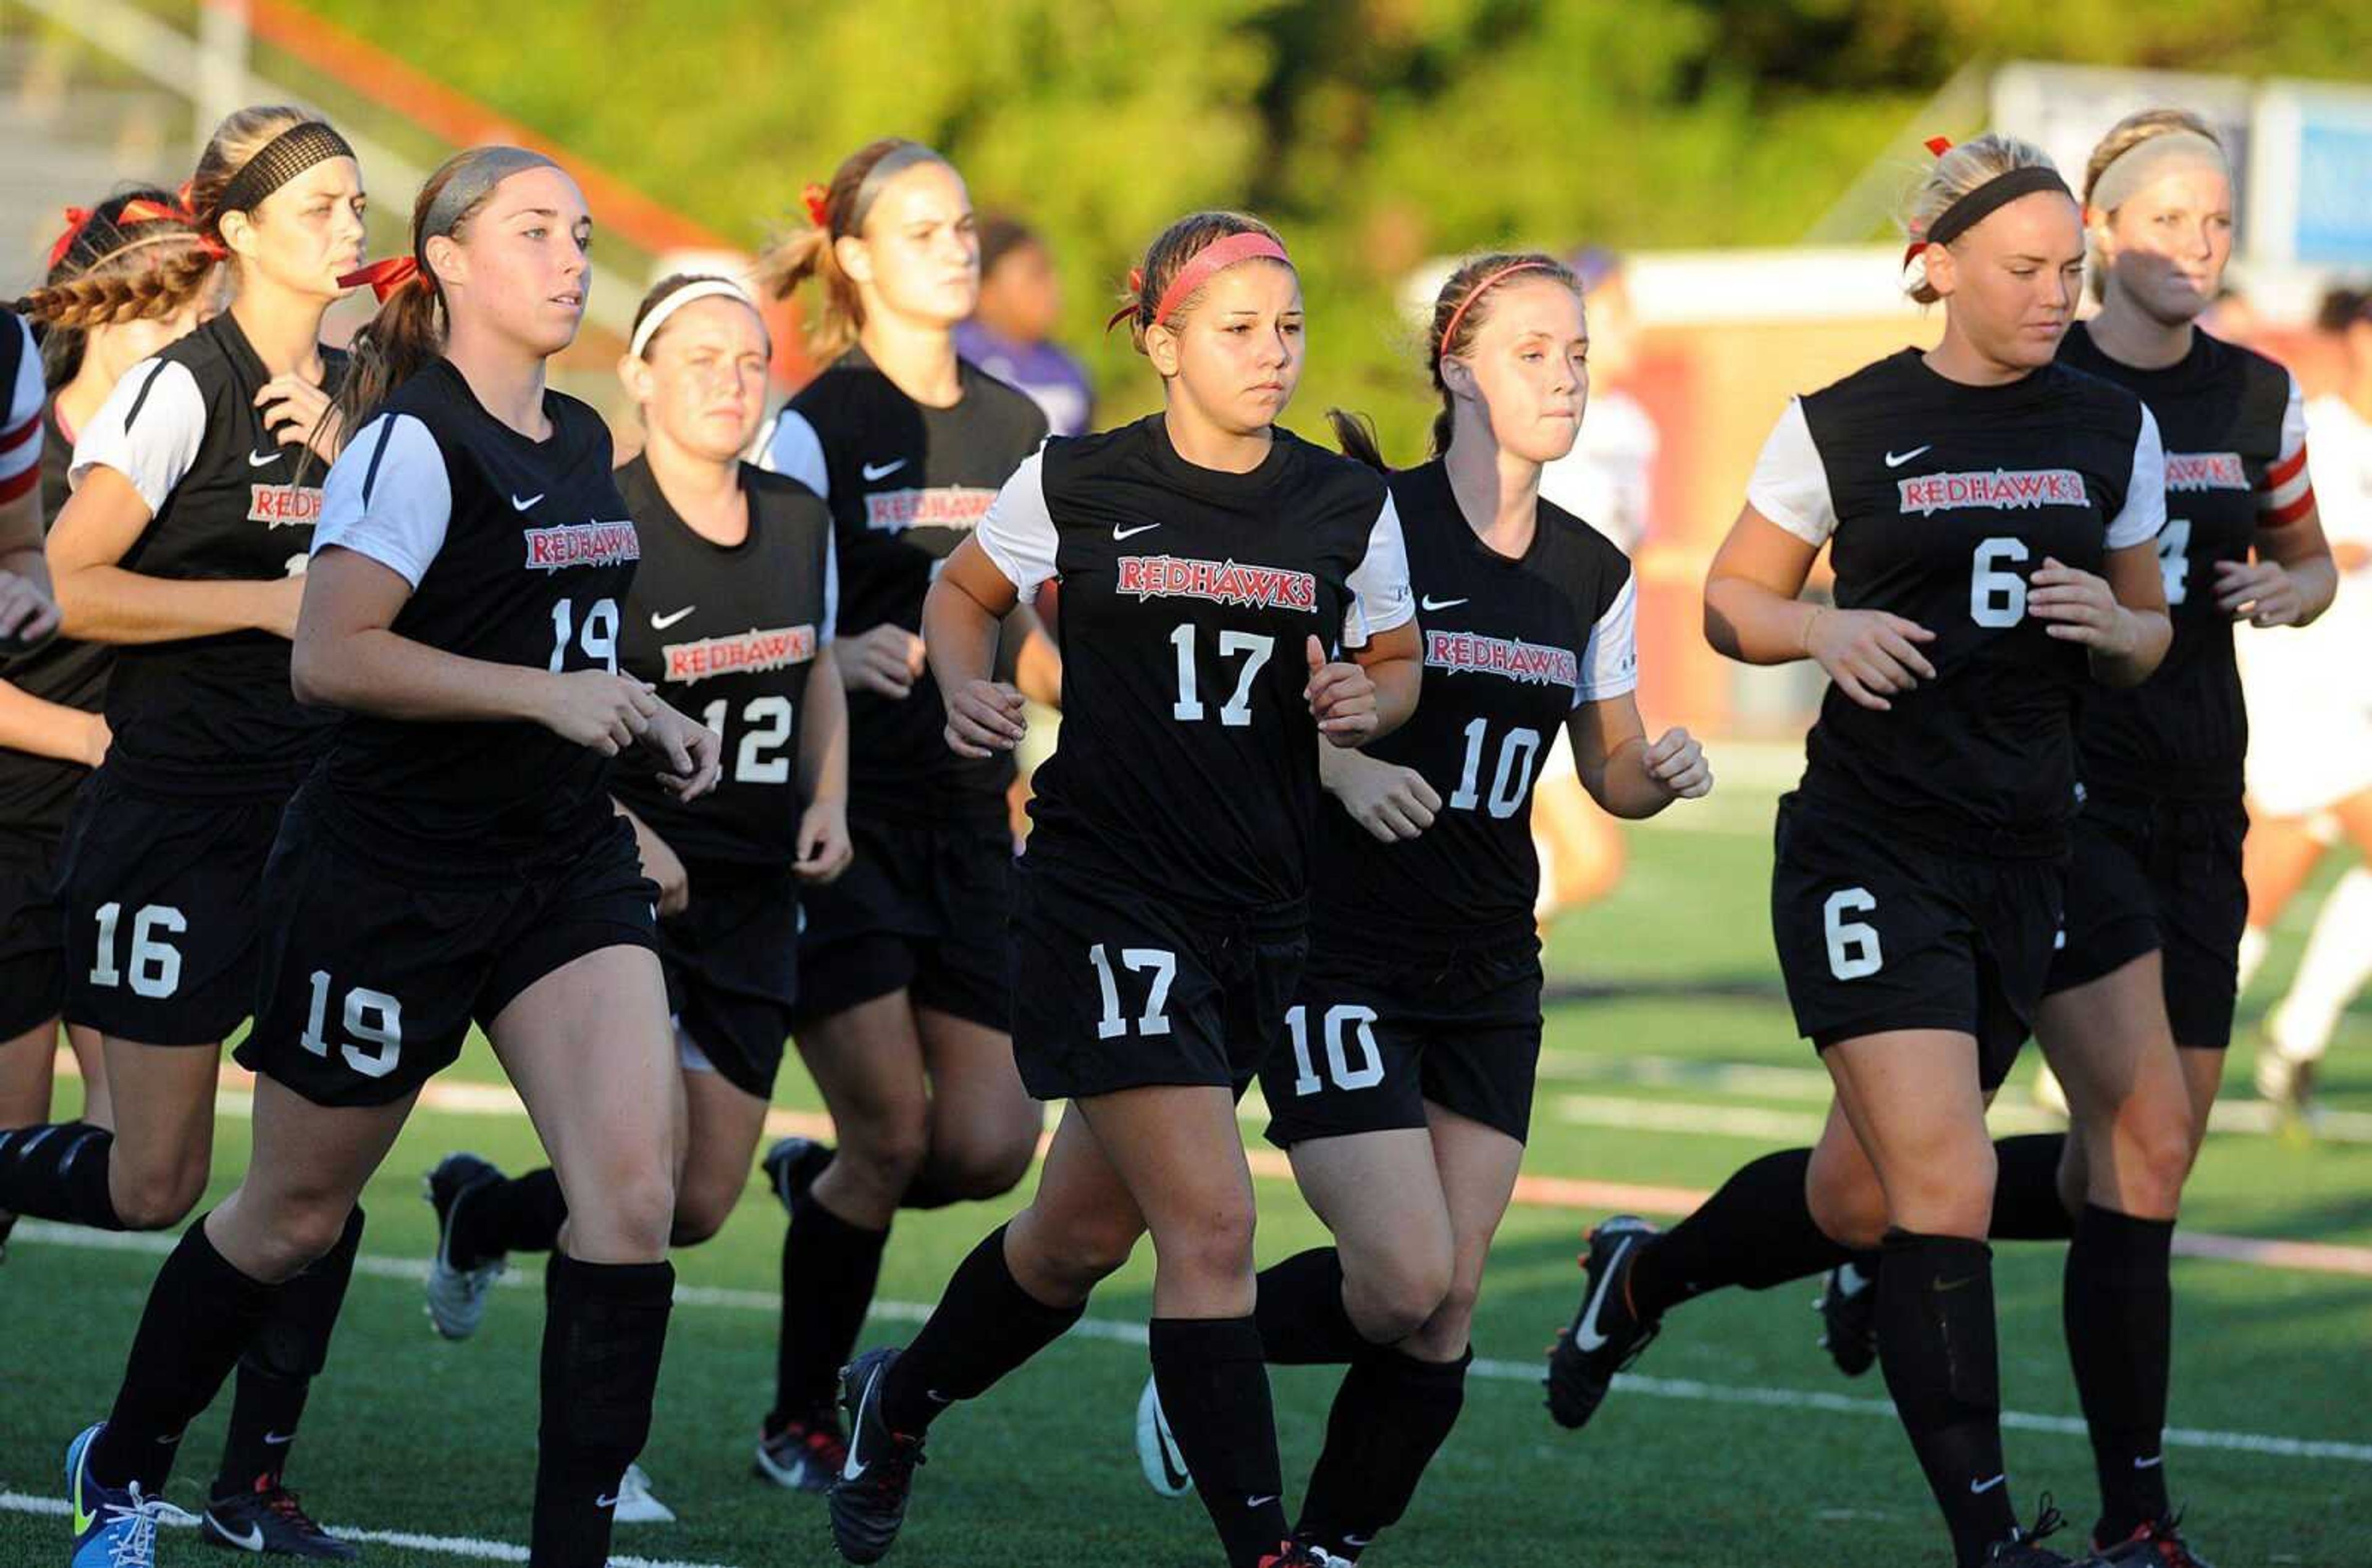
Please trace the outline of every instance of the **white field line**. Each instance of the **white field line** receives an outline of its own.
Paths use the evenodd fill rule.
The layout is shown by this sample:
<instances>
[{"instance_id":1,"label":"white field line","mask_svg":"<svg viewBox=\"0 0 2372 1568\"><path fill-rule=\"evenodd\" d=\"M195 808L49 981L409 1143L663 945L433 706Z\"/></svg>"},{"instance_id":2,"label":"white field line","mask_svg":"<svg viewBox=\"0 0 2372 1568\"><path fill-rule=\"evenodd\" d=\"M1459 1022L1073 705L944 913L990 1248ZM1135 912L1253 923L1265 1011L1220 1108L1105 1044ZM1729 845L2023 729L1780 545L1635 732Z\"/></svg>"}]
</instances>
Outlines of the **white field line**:
<instances>
[{"instance_id":1,"label":"white field line","mask_svg":"<svg viewBox=\"0 0 2372 1568\"><path fill-rule=\"evenodd\" d=\"M530 1554L527 1546L466 1537L442 1537L413 1532L368 1529L330 1523L323 1527L343 1539L362 1544L384 1544L413 1551L494 1562L525 1562ZM0 1511L42 1516L64 1516L71 1511L64 1498L0 1491ZM670 1561L612 1553L609 1560L610 1568L729 1568L729 1565Z\"/></svg>"},{"instance_id":2,"label":"white field line","mask_svg":"<svg viewBox=\"0 0 2372 1568\"><path fill-rule=\"evenodd\" d=\"M1821 1391L1729 1385L1622 1374L1616 1377L1616 1388L1648 1398L1843 1414L1893 1414L1890 1401ZM2162 1439L2170 1445L2372 1465L2372 1445L2251 1433L2169 1427ZM43 1222L21 1222L16 1235L26 1241L92 1250L165 1254L177 1243L171 1236L100 1233ZM682 1307L776 1314L780 1306L776 1293L735 1288L678 1285L675 1299ZM1069 1330L1072 1337L1139 1348L1147 1345L1146 1327L1136 1321L1087 1318ZM366 1254L356 1259L356 1274L413 1283L426 1279L426 1260ZM1471 1375L1489 1381L1538 1387L1543 1371L1537 1364L1478 1357ZM2087 1431L2080 1418L2007 1411L2002 1418L2006 1427L2081 1437ZM875 1321L919 1323L929 1316L930 1307L918 1303L877 1300L869 1314ZM541 1288L538 1270L508 1272L498 1283L507 1289Z\"/></svg>"}]
</instances>

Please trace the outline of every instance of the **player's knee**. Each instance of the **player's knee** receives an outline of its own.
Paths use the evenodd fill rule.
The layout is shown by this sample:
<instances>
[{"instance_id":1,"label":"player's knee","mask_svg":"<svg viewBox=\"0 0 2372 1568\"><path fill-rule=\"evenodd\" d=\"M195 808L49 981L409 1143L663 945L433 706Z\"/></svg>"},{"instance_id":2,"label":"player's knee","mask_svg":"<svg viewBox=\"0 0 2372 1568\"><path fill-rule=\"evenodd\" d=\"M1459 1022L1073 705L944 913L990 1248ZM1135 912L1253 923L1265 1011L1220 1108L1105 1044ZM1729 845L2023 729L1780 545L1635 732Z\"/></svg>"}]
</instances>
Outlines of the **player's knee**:
<instances>
[{"instance_id":1,"label":"player's knee","mask_svg":"<svg viewBox=\"0 0 2372 1568\"><path fill-rule=\"evenodd\" d=\"M682 1247L697 1245L712 1239L721 1229L733 1210L738 1191L726 1192L688 1183L679 1192L669 1234L670 1246Z\"/></svg>"},{"instance_id":2,"label":"player's knee","mask_svg":"<svg viewBox=\"0 0 2372 1568\"><path fill-rule=\"evenodd\" d=\"M2153 1207L2170 1209L2178 1200L2192 1167L2194 1152L2190 1118L2185 1106L2134 1108L2120 1117L2114 1142L2119 1167L2119 1184L2130 1196Z\"/></svg>"},{"instance_id":3,"label":"player's knee","mask_svg":"<svg viewBox=\"0 0 2372 1568\"><path fill-rule=\"evenodd\" d=\"M962 1201L983 1201L1003 1195L1017 1185L1028 1172L1035 1149L1035 1133L1026 1138L969 1139L932 1150L931 1163L948 1196Z\"/></svg>"},{"instance_id":4,"label":"player's knee","mask_svg":"<svg viewBox=\"0 0 2372 1568\"><path fill-rule=\"evenodd\" d=\"M1345 1259L1345 1307L1363 1337L1380 1344L1396 1343L1417 1332L1439 1311L1453 1290L1453 1260L1447 1250L1418 1247L1374 1259Z\"/></svg>"},{"instance_id":5,"label":"player's knee","mask_svg":"<svg viewBox=\"0 0 2372 1568\"><path fill-rule=\"evenodd\" d=\"M922 1106L918 1106L854 1121L843 1130L833 1161L838 1181L854 1181L894 1202L914 1180L929 1154L928 1131Z\"/></svg>"},{"instance_id":6,"label":"player's knee","mask_svg":"<svg viewBox=\"0 0 2372 1568\"><path fill-rule=\"evenodd\" d=\"M1867 1249L1878 1247L1888 1225L1888 1210L1884 1191L1875 1181L1856 1182L1820 1179L1816 1167L1815 1178L1807 1187L1808 1206L1817 1227L1825 1237L1841 1246L1856 1249Z\"/></svg>"},{"instance_id":7,"label":"player's knee","mask_svg":"<svg viewBox=\"0 0 2372 1568\"><path fill-rule=\"evenodd\" d=\"M1980 1136L1954 1140L1929 1156L1906 1163L1906 1168L1893 1174L1887 1185L1889 1224L1910 1231L1980 1237L1989 1232L1997 1171L1996 1156L1990 1142Z\"/></svg>"},{"instance_id":8,"label":"player's knee","mask_svg":"<svg viewBox=\"0 0 2372 1568\"><path fill-rule=\"evenodd\" d=\"M140 1166L119 1163L110 1171L110 1200L123 1228L134 1231L158 1230L173 1225L188 1216L204 1192L205 1173L203 1167L193 1168L177 1163Z\"/></svg>"},{"instance_id":9,"label":"player's knee","mask_svg":"<svg viewBox=\"0 0 2372 1568\"><path fill-rule=\"evenodd\" d=\"M1206 1284L1248 1282L1253 1274L1253 1251L1256 1214L1248 1192L1242 1201L1215 1204L1156 1230L1155 1242L1163 1272Z\"/></svg>"},{"instance_id":10,"label":"player's knee","mask_svg":"<svg viewBox=\"0 0 2372 1568\"><path fill-rule=\"evenodd\" d=\"M621 1156L606 1162L589 1190L596 1195L590 1202L572 1205L569 1221L573 1252L582 1244L590 1257L610 1254L662 1256L673 1228L677 1203L677 1187L663 1151L654 1151L649 1159Z\"/></svg>"},{"instance_id":11,"label":"player's knee","mask_svg":"<svg viewBox=\"0 0 2372 1568\"><path fill-rule=\"evenodd\" d=\"M1063 1300L1084 1300L1101 1281L1126 1265L1143 1231L1137 1226L1116 1220L1074 1217L1065 1223L1024 1225L1017 1219L1008 1233L1009 1258L1017 1278L1027 1275L1025 1283L1039 1282Z\"/></svg>"}]
</instances>

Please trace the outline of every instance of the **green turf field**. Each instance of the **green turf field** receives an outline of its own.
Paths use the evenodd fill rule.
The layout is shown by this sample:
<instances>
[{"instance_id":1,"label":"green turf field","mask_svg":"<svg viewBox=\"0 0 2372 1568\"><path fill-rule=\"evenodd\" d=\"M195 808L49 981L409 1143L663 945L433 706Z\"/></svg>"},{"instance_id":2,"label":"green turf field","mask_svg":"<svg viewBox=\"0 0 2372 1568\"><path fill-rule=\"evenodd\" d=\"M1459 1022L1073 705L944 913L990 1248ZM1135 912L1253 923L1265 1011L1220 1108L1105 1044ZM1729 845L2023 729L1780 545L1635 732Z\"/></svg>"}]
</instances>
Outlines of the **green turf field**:
<instances>
[{"instance_id":1,"label":"green turf field","mask_svg":"<svg viewBox=\"0 0 2372 1568\"><path fill-rule=\"evenodd\" d=\"M1373 1563L1614 1568L1741 1562L1893 1565L1943 1562L1925 1494L1875 1376L1845 1384L1816 1348L1808 1285L1684 1307L1587 1433L1568 1435L1549 1424L1531 1376L1540 1353L1574 1304L1576 1236L1596 1212L1519 1205L1502 1232L1482 1305L1468 1411L1406 1522L1369 1556ZM1561 981L1647 982L1634 995L1553 1008L1529 1171L1542 1176L1708 1188L1747 1156L1810 1135L1823 1105L1822 1081L1773 990L1764 909L1770 796L1732 782L1689 830L1638 831L1622 891L1555 931L1552 971ZM449 1346L428 1332L415 1280L432 1235L418 1178L443 1151L470 1147L516 1169L538 1159L525 1120L500 1108L480 1114L423 1110L371 1191L365 1255L329 1373L319 1384L292 1478L326 1522L437 1539L436 1551L373 1542L367 1562L429 1566L522 1556L535 1429L536 1290L502 1291L479 1340ZM2177 1262L2178 1365L2168 1465L2200 1548L2221 1564L2372 1565L2372 1276L2186 1258ZM939 1423L896 1563L1206 1565L1216 1558L1198 1506L1157 1500L1141 1484L1130 1445L1151 1263L1146 1252L1096 1299L1088 1324L990 1398ZM832 1562L820 1504L750 1480L747 1450L769 1396L780 1213L757 1185L720 1238L677 1260L683 1284L646 1467L682 1523L620 1529L619 1551L667 1562L753 1565ZM64 1442L104 1411L161 1244L157 1238L70 1237L22 1229L0 1272L0 1562L61 1562L66 1523L48 1514ZM2327 1068L2334 1135L2311 1149L2241 1131L2211 1141L2185 1218L2199 1232L2372 1248L2372 1005L2358 1004ZM2057 1249L2008 1247L1999 1267L2013 1481L2026 1513L2045 1489L2080 1523L2091 1518L2092 1483L2060 1342ZM998 1216L983 1206L904 1219L890 1248L871 1339L900 1339L962 1252ZM1307 1474L1331 1391L1331 1374L1286 1368L1275 1379L1288 1481ZM1320 1235L1288 1183L1263 1181L1261 1256L1274 1260ZM218 1413L192 1431L171 1496L197 1507L220 1441ZM2243 1032L2289 973L2312 910L2296 910L2248 1009ZM246 1158L245 1131L230 1120L220 1139L217 1194ZM210 1561L189 1532L171 1532L165 1562ZM451 1078L498 1081L481 1049ZM781 1103L811 1108L813 1094L793 1068ZM2001 1113L2029 1120L2020 1072ZM2246 1102L2246 1045L2235 1056L2234 1099Z\"/></svg>"}]
</instances>

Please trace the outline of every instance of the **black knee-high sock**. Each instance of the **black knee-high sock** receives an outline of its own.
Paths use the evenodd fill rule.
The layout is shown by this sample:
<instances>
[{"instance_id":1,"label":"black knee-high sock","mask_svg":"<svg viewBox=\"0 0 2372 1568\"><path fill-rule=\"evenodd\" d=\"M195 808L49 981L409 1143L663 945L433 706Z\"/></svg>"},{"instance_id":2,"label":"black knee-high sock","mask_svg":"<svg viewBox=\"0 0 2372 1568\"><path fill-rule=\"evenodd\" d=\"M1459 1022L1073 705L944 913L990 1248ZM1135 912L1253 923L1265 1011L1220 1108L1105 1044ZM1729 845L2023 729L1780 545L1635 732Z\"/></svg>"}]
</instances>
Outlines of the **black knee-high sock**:
<instances>
[{"instance_id":1,"label":"black knee-high sock","mask_svg":"<svg viewBox=\"0 0 2372 1568\"><path fill-rule=\"evenodd\" d=\"M1402 1517L1429 1463L1453 1428L1462 1409L1467 1372L1472 1359L1471 1350L1453 1363L1424 1363L1395 1350L1381 1350L1355 1363L1345 1375L1330 1413L1324 1446L1314 1469L1295 1533L1340 1559L1352 1562L1380 1532Z\"/></svg>"},{"instance_id":2,"label":"black knee-high sock","mask_svg":"<svg viewBox=\"0 0 2372 1568\"><path fill-rule=\"evenodd\" d=\"M283 1286L273 1310L240 1358L229 1429L212 1495L222 1498L245 1490L267 1490L281 1484L313 1378L325 1368L329 1346L349 1283L365 1224L365 1213L357 1205L332 1249Z\"/></svg>"},{"instance_id":3,"label":"black knee-high sock","mask_svg":"<svg viewBox=\"0 0 2372 1568\"><path fill-rule=\"evenodd\" d=\"M777 1395L765 1426L773 1433L791 1422L831 1417L837 1397L839 1370L851 1357L875 1292L889 1231L863 1228L842 1218L808 1193L800 1195L793 1210L782 1248Z\"/></svg>"},{"instance_id":4,"label":"black knee-high sock","mask_svg":"<svg viewBox=\"0 0 2372 1568\"><path fill-rule=\"evenodd\" d=\"M2054 1132L2029 1134L1995 1140L1997 1173L1990 1237L1994 1240L2066 1240L2076 1235L2076 1225L2061 1195L2057 1178L2067 1134Z\"/></svg>"},{"instance_id":5,"label":"black knee-high sock","mask_svg":"<svg viewBox=\"0 0 2372 1568\"><path fill-rule=\"evenodd\" d=\"M554 1170L545 1167L475 1188L462 1200L453 1224L449 1249L458 1266L515 1251L547 1252L554 1250L567 1216L567 1203Z\"/></svg>"},{"instance_id":6,"label":"black knee-high sock","mask_svg":"<svg viewBox=\"0 0 2372 1568\"><path fill-rule=\"evenodd\" d=\"M1852 1253L1824 1235L1811 1218L1806 1190L1811 1150L1795 1149L1769 1155L1742 1167L1697 1211L1639 1249L1630 1271L1631 1303L1641 1318L1652 1318L1676 1305L1714 1289L1732 1285L1759 1290L1818 1274L1849 1259Z\"/></svg>"},{"instance_id":7,"label":"black knee-high sock","mask_svg":"<svg viewBox=\"0 0 2372 1568\"><path fill-rule=\"evenodd\" d=\"M1341 1365L1353 1363L1378 1347L1360 1334L1343 1306L1343 1274L1339 1251L1331 1247L1306 1250L1261 1272L1257 1278L1258 1297L1254 1314L1271 1365Z\"/></svg>"},{"instance_id":8,"label":"black knee-high sock","mask_svg":"<svg viewBox=\"0 0 2372 1568\"><path fill-rule=\"evenodd\" d=\"M1005 1256L1006 1226L999 1226L962 1260L929 1318L882 1380L879 1413L893 1432L919 1435L945 1407L958 1400L975 1398L1069 1330L1084 1315L1085 1306L1052 1307L1030 1295L1013 1276Z\"/></svg>"},{"instance_id":9,"label":"black knee-high sock","mask_svg":"<svg viewBox=\"0 0 2372 1568\"><path fill-rule=\"evenodd\" d=\"M2066 1257L2063 1318L2074 1375L2092 1442L2103 1502L2096 1537L2110 1543L2127 1539L2137 1526L2166 1516L2170 1507L2160 1445L2168 1400L2171 1333L2170 1244L2176 1222L2142 1219L2087 1203Z\"/></svg>"},{"instance_id":10,"label":"black knee-high sock","mask_svg":"<svg viewBox=\"0 0 2372 1568\"><path fill-rule=\"evenodd\" d=\"M646 1442L675 1277L670 1263L595 1264L555 1253L547 1268L547 1318L541 1356L541 1415L529 1562L533 1568L597 1568L608 1561L617 1493L622 1476Z\"/></svg>"},{"instance_id":11,"label":"black knee-high sock","mask_svg":"<svg viewBox=\"0 0 2372 1568\"><path fill-rule=\"evenodd\" d=\"M87 1466L102 1484L119 1488L137 1480L149 1496L158 1494L171 1468L180 1434L212 1400L285 1287L253 1280L227 1260L206 1238L203 1217L191 1225L160 1271L148 1296L108 1423L88 1454Z\"/></svg>"},{"instance_id":12,"label":"black knee-high sock","mask_svg":"<svg viewBox=\"0 0 2372 1568\"><path fill-rule=\"evenodd\" d=\"M2007 1537L2016 1524L2006 1472L2001 1437L1997 1335L1990 1249L1982 1240L1889 1231L1876 1306L1879 1361L1901 1420L1950 1529L1959 1568L1977 1568L1991 1545Z\"/></svg>"},{"instance_id":13,"label":"black knee-high sock","mask_svg":"<svg viewBox=\"0 0 2372 1568\"><path fill-rule=\"evenodd\" d=\"M0 1133L0 1211L112 1231L125 1229L112 1203L108 1179L113 1133L82 1121L17 1128Z\"/></svg>"},{"instance_id":14,"label":"black knee-high sock","mask_svg":"<svg viewBox=\"0 0 2372 1568\"><path fill-rule=\"evenodd\" d=\"M1275 1553L1287 1534L1264 1344L1253 1318L1221 1319L1152 1318L1148 1328L1153 1375L1169 1428L1226 1551L1229 1568L1255 1568L1262 1556Z\"/></svg>"}]
</instances>

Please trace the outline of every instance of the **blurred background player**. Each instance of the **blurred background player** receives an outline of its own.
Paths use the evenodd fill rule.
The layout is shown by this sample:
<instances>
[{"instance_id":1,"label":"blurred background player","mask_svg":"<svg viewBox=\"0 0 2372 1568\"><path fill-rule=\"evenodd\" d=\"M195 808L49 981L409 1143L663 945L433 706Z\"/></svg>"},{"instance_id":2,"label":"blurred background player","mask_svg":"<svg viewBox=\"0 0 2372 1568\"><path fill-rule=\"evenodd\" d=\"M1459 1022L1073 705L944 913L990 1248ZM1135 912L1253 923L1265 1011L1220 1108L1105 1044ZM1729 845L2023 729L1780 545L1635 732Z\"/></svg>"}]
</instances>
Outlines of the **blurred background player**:
<instances>
[{"instance_id":1,"label":"blurred background player","mask_svg":"<svg viewBox=\"0 0 2372 1568\"><path fill-rule=\"evenodd\" d=\"M979 219L981 288L976 313L955 330L957 353L997 378L1027 393L1044 412L1051 435L1076 436L1090 429L1093 412L1093 389L1081 361L1053 342L1063 306L1060 278L1043 237L1017 217L994 212Z\"/></svg>"},{"instance_id":2,"label":"blurred background player","mask_svg":"<svg viewBox=\"0 0 2372 1568\"><path fill-rule=\"evenodd\" d=\"M2264 716L2253 733L2247 774L2252 821L2247 845L2248 932L2242 949L2243 986L2263 958L2268 934L2337 838L2355 861L2326 897L2290 987L2266 1016L2255 1068L2259 1092L2296 1115L2310 1109L2317 1069L2344 1010L2372 972L2372 292L2343 287L2323 299L2316 325L2338 344L2343 380L2338 388L2307 403L2324 528L2342 575L2336 607L2314 626L2296 634L2243 635L2240 666L2251 710Z\"/></svg>"}]
</instances>

